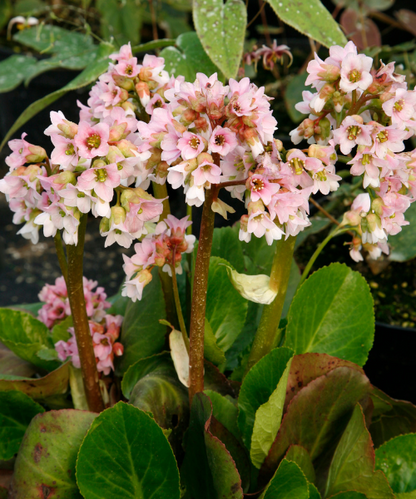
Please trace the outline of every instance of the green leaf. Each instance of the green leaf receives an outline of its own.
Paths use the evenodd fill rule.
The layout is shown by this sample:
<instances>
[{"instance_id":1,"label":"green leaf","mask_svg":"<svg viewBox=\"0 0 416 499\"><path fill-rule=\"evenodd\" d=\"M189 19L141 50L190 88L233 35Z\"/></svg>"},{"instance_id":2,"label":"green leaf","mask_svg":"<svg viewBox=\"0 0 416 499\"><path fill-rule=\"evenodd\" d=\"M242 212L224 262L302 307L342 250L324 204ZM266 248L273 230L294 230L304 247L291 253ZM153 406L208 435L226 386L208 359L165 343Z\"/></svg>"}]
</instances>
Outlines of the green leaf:
<instances>
[{"instance_id":1,"label":"green leaf","mask_svg":"<svg viewBox=\"0 0 416 499\"><path fill-rule=\"evenodd\" d=\"M294 462L298 465L304 474L308 481L313 483L315 480L315 471L310 457L308 453L305 448L299 445L291 445L288 450L285 456L286 460Z\"/></svg>"},{"instance_id":2,"label":"green leaf","mask_svg":"<svg viewBox=\"0 0 416 499\"><path fill-rule=\"evenodd\" d=\"M131 393L137 382L148 374L154 372L169 373L172 367L172 360L169 352L163 352L140 360L130 366L124 375L121 385L123 395L128 399L130 399Z\"/></svg>"},{"instance_id":3,"label":"green leaf","mask_svg":"<svg viewBox=\"0 0 416 499\"><path fill-rule=\"evenodd\" d=\"M50 338L48 328L41 322L28 313L16 310L4 308L0 308L0 340L18 356L40 368L51 371L60 366L60 362L44 360L36 355L38 351L44 347L49 348L53 348L53 344Z\"/></svg>"},{"instance_id":4,"label":"green leaf","mask_svg":"<svg viewBox=\"0 0 416 499\"><path fill-rule=\"evenodd\" d=\"M278 383L276 388L270 396L269 400L258 408L256 412L255 419L251 441L250 456L253 464L256 468L260 468L270 449L275 439L281 423L286 392L287 382L292 358L289 359L285 369Z\"/></svg>"},{"instance_id":5,"label":"green leaf","mask_svg":"<svg viewBox=\"0 0 416 499\"><path fill-rule=\"evenodd\" d=\"M63 394L67 392L69 376L69 366L67 362L55 370L41 378L29 378L9 379L2 374L0 374L0 390L8 391L9 390L18 390L37 400L43 400L53 395Z\"/></svg>"},{"instance_id":6,"label":"green leaf","mask_svg":"<svg viewBox=\"0 0 416 499\"><path fill-rule=\"evenodd\" d=\"M307 75L306 73L296 74L293 78L292 77L286 87L284 95L284 100L285 106L290 118L294 123L298 123L304 119L305 115L295 109L295 105L303 101L302 92L306 90L305 83Z\"/></svg>"},{"instance_id":7,"label":"green leaf","mask_svg":"<svg viewBox=\"0 0 416 499\"><path fill-rule=\"evenodd\" d=\"M289 405L285 414L277 437L262 467L262 474L271 475L275 470L278 463L292 444L300 445L306 449L313 462L339 439L347 424L356 403L368 394L371 386L367 378L357 370L346 367L339 367L310 382L306 387L302 388Z\"/></svg>"},{"instance_id":8,"label":"green leaf","mask_svg":"<svg viewBox=\"0 0 416 499\"><path fill-rule=\"evenodd\" d=\"M394 493L406 493L416 491L416 433L396 437L380 446L376 451L376 468L383 471Z\"/></svg>"},{"instance_id":9,"label":"green leaf","mask_svg":"<svg viewBox=\"0 0 416 499\"><path fill-rule=\"evenodd\" d=\"M224 396L214 391L210 390L204 390L204 393L210 398L212 405L212 414L220 423L224 425L226 429L230 432L238 439L240 438L240 434L237 423L238 409L236 405L229 396Z\"/></svg>"},{"instance_id":10,"label":"green leaf","mask_svg":"<svg viewBox=\"0 0 416 499\"><path fill-rule=\"evenodd\" d=\"M170 362L169 370L163 362L159 369L154 366L154 370L139 379L130 394L130 403L145 412L151 413L154 419L159 426L165 429L171 429L175 431L175 436L182 433L186 428L189 416L189 401L187 389L182 385L177 376L172 362Z\"/></svg>"},{"instance_id":11,"label":"green leaf","mask_svg":"<svg viewBox=\"0 0 416 499\"><path fill-rule=\"evenodd\" d=\"M308 483L303 473L297 464L283 459L276 472L265 491L260 497L260 499L309 499Z\"/></svg>"},{"instance_id":12,"label":"green leaf","mask_svg":"<svg viewBox=\"0 0 416 499\"><path fill-rule=\"evenodd\" d=\"M367 499L366 495L362 493L354 491L349 491L347 492L343 492L336 494L329 499L335 498L338 499Z\"/></svg>"},{"instance_id":13,"label":"green leaf","mask_svg":"<svg viewBox=\"0 0 416 499\"><path fill-rule=\"evenodd\" d=\"M124 352L116 366L116 370L119 375L125 373L130 366L142 358L149 357L161 351L165 342L166 327L159 323L159 319L165 319L166 315L164 298L157 270L152 272L153 279L146 287L141 301L131 302L127 305L121 333L120 341L124 346Z\"/></svg>"},{"instance_id":14,"label":"green leaf","mask_svg":"<svg viewBox=\"0 0 416 499\"><path fill-rule=\"evenodd\" d=\"M33 417L40 413L44 412L43 407L33 401L30 397L19 391L0 391L0 460L10 460L18 451L26 429Z\"/></svg>"},{"instance_id":15,"label":"green leaf","mask_svg":"<svg viewBox=\"0 0 416 499\"><path fill-rule=\"evenodd\" d=\"M1 29L5 26L12 16L12 7L11 0L3 0L0 5L0 29Z\"/></svg>"},{"instance_id":16,"label":"green leaf","mask_svg":"<svg viewBox=\"0 0 416 499\"><path fill-rule=\"evenodd\" d=\"M176 45L182 52L191 69L195 75L190 81L193 82L196 77L196 73L201 72L209 76L215 73L219 73L219 69L210 59L202 46L197 34L194 32L188 32L180 35L177 39ZM221 78L222 74L218 74L219 78Z\"/></svg>"},{"instance_id":17,"label":"green leaf","mask_svg":"<svg viewBox=\"0 0 416 499\"><path fill-rule=\"evenodd\" d=\"M385 442L399 435L416 432L416 406L408 402L393 399L374 387L371 395L374 406L374 410L372 422L369 428L374 444L376 448Z\"/></svg>"},{"instance_id":18,"label":"green leaf","mask_svg":"<svg viewBox=\"0 0 416 499\"><path fill-rule=\"evenodd\" d=\"M19 357L4 345L0 341L0 379L5 375L13 376L26 377L28 378L33 375L36 371L36 367L24 360Z\"/></svg>"},{"instance_id":19,"label":"green leaf","mask_svg":"<svg viewBox=\"0 0 416 499\"><path fill-rule=\"evenodd\" d=\"M121 315L124 317L128 303L131 302L129 298L125 296L121 296L121 289L117 294L107 299L108 302L111 303L111 307L107 310L107 313L113 315Z\"/></svg>"},{"instance_id":20,"label":"green leaf","mask_svg":"<svg viewBox=\"0 0 416 499\"><path fill-rule=\"evenodd\" d=\"M309 499L322 499L320 494L318 490L314 484L310 483L308 483L309 497ZM362 499L358 497L357 499ZM353 499L355 498L350 498Z\"/></svg>"},{"instance_id":21,"label":"green leaf","mask_svg":"<svg viewBox=\"0 0 416 499\"><path fill-rule=\"evenodd\" d=\"M373 342L374 332L374 317L373 302L370 290L365 280L360 273L353 271L344 264L334 263L317 271L301 286L296 295L289 310L285 346L292 348L297 354L309 352L325 353L354 362L362 366L366 361Z\"/></svg>"},{"instance_id":22,"label":"green leaf","mask_svg":"<svg viewBox=\"0 0 416 499\"><path fill-rule=\"evenodd\" d=\"M245 270L243 248L241 242L238 237L238 231L236 232L232 227L226 226L228 227L216 228L214 230L213 239L212 243L211 256L214 256L222 258L228 261L234 268L238 272L244 272Z\"/></svg>"},{"instance_id":23,"label":"green leaf","mask_svg":"<svg viewBox=\"0 0 416 499\"><path fill-rule=\"evenodd\" d=\"M96 81L101 74L107 70L109 61L108 55L114 52L114 46L103 43L99 45L98 52L95 59L75 78L61 89L54 92L32 103L18 118L4 137L0 145L0 151L14 133L28 121L38 113L67 93L72 90L76 90Z\"/></svg>"},{"instance_id":24,"label":"green leaf","mask_svg":"<svg viewBox=\"0 0 416 499\"><path fill-rule=\"evenodd\" d=\"M195 72L192 66L187 60L185 55L179 50L175 47L169 47L164 48L159 55L164 58L165 62L165 70L176 77L182 75L185 79L185 81L192 82L195 80Z\"/></svg>"},{"instance_id":25,"label":"green leaf","mask_svg":"<svg viewBox=\"0 0 416 499\"><path fill-rule=\"evenodd\" d=\"M226 359L225 354L221 348L217 345L217 340L207 319L205 320L204 341L204 357L215 365L219 366L226 363Z\"/></svg>"},{"instance_id":26,"label":"green leaf","mask_svg":"<svg viewBox=\"0 0 416 499\"><path fill-rule=\"evenodd\" d=\"M142 52L148 52L152 50L169 46L172 46L176 44L176 40L174 39L169 39L165 38L163 39L155 40L148 42L132 47L132 53L134 54Z\"/></svg>"},{"instance_id":27,"label":"green leaf","mask_svg":"<svg viewBox=\"0 0 416 499\"><path fill-rule=\"evenodd\" d=\"M101 28L101 32L104 39L109 40L113 37L117 46L121 46L129 42L136 45L140 40L140 32L142 24L142 6L134 0L124 0L121 2L117 0L97 0L96 7L100 14Z\"/></svg>"},{"instance_id":28,"label":"green leaf","mask_svg":"<svg viewBox=\"0 0 416 499\"><path fill-rule=\"evenodd\" d=\"M68 331L68 328L73 327L73 321L72 316L68 316L63 320L54 326L51 332L52 340L54 344L61 340L67 342L71 335Z\"/></svg>"},{"instance_id":29,"label":"green leaf","mask_svg":"<svg viewBox=\"0 0 416 499\"><path fill-rule=\"evenodd\" d=\"M210 58L221 70L226 78L235 78L242 58L246 24L247 22L247 13L244 3L240 0L229 0L224 4L223 0L193 0L193 18L197 34L206 52Z\"/></svg>"},{"instance_id":30,"label":"green leaf","mask_svg":"<svg viewBox=\"0 0 416 499\"><path fill-rule=\"evenodd\" d=\"M243 499L243 493L240 476L236 468L234 460L222 441L211 432L212 410L209 398L202 393L197 393L194 397L192 404L190 425L185 440L185 458L182 469L186 487L192 496L201 499Z\"/></svg>"},{"instance_id":31,"label":"green leaf","mask_svg":"<svg viewBox=\"0 0 416 499\"><path fill-rule=\"evenodd\" d=\"M239 412L238 415L238 425L240 429L244 443L249 450L251 449L253 432L256 422L258 409L267 404L279 385L280 380L284 377L287 366L293 355L293 351L287 348L276 348L264 357L247 373L240 390L238 401ZM276 418L280 423L281 414ZM262 425L259 420L256 425ZM266 415L260 419L266 419Z\"/></svg>"},{"instance_id":32,"label":"green leaf","mask_svg":"<svg viewBox=\"0 0 416 499\"><path fill-rule=\"evenodd\" d=\"M117 497L140 499L164 499L168 498L179 499L179 475L175 459L169 444L162 430L153 419L138 409L126 403L120 402L113 407L102 412L94 422L84 440L79 451L77 463L77 482L84 499L113 499Z\"/></svg>"},{"instance_id":33,"label":"green leaf","mask_svg":"<svg viewBox=\"0 0 416 499\"><path fill-rule=\"evenodd\" d=\"M317 41L326 47L334 45L339 45L343 46L348 42L339 26L330 13L322 4L320 0L310 0L307 2L300 0L290 1L292 0L266 0L272 7L276 14L281 20L301 33Z\"/></svg>"},{"instance_id":34,"label":"green leaf","mask_svg":"<svg viewBox=\"0 0 416 499\"><path fill-rule=\"evenodd\" d=\"M409 225L403 226L401 231L396 235L389 237L389 244L391 247L389 259L393 261L402 262L410 260L416 257L416 235L414 229L416 221L416 206L413 202L405 213L405 219L409 221Z\"/></svg>"},{"instance_id":35,"label":"green leaf","mask_svg":"<svg viewBox=\"0 0 416 499\"><path fill-rule=\"evenodd\" d=\"M295 355L292 362L287 385L287 390L285 404L286 408L293 398L302 388L306 386L312 381L338 367L348 367L357 370L364 375L364 370L359 366L349 361L343 360L326 354L308 353L307 354Z\"/></svg>"},{"instance_id":36,"label":"green leaf","mask_svg":"<svg viewBox=\"0 0 416 499\"><path fill-rule=\"evenodd\" d=\"M67 409L66 410L52 411L37 415L30 424L27 430L16 461L10 495L16 499L26 499L30 497L59 497L63 499L81 499L75 479L75 466L78 450L85 435L96 415L90 412Z\"/></svg>"},{"instance_id":37,"label":"green leaf","mask_svg":"<svg viewBox=\"0 0 416 499\"><path fill-rule=\"evenodd\" d=\"M92 38L88 35L66 30L58 26L48 25L40 25L38 26L23 30L14 35L13 39L18 42L46 55L51 55L51 57L39 60L35 65L32 65L28 75L25 79L26 85L34 77L48 70L58 68L63 68L77 70L83 69L94 61L97 55L98 46L93 44Z\"/></svg>"},{"instance_id":38,"label":"green leaf","mask_svg":"<svg viewBox=\"0 0 416 499\"><path fill-rule=\"evenodd\" d=\"M4 92L8 92L19 86L31 73L32 69L36 64L37 60L31 56L21 55L13 55L0 62L0 93Z\"/></svg>"},{"instance_id":39,"label":"green leaf","mask_svg":"<svg viewBox=\"0 0 416 499\"><path fill-rule=\"evenodd\" d=\"M208 283L206 313L206 317L217 340L217 345L226 353L239 335L244 325L246 315L248 306L246 300L235 290L228 277L226 267L222 264L228 264L227 261L217 257L211 257L210 262Z\"/></svg>"},{"instance_id":40,"label":"green leaf","mask_svg":"<svg viewBox=\"0 0 416 499\"><path fill-rule=\"evenodd\" d=\"M339 442L335 451L329 470L325 494L327 497L335 494L339 492L352 490L364 493L368 499L394 499L394 495L390 488L386 478L380 470L374 471L375 463L375 456L373 446L370 435L366 427L364 417L361 406L357 404L346 429Z\"/></svg>"}]
</instances>

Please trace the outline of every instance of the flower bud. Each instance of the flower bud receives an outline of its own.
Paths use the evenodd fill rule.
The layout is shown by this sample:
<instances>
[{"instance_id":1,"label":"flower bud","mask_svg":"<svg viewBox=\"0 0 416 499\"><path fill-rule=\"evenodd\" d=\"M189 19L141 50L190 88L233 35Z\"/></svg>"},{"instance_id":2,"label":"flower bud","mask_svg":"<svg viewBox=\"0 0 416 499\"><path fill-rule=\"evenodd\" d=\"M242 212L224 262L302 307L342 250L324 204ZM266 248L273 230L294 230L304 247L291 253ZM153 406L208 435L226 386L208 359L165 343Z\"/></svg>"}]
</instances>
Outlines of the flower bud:
<instances>
[{"instance_id":1,"label":"flower bud","mask_svg":"<svg viewBox=\"0 0 416 499\"><path fill-rule=\"evenodd\" d=\"M117 86L127 91L131 91L134 90L134 82L129 78L125 76L119 75L113 72L112 76L114 81Z\"/></svg>"},{"instance_id":2,"label":"flower bud","mask_svg":"<svg viewBox=\"0 0 416 499\"><path fill-rule=\"evenodd\" d=\"M39 163L46 159L47 158L47 154L44 148L37 146L33 145L29 145L28 148L30 154L26 155L26 162L31 163Z\"/></svg>"}]
</instances>

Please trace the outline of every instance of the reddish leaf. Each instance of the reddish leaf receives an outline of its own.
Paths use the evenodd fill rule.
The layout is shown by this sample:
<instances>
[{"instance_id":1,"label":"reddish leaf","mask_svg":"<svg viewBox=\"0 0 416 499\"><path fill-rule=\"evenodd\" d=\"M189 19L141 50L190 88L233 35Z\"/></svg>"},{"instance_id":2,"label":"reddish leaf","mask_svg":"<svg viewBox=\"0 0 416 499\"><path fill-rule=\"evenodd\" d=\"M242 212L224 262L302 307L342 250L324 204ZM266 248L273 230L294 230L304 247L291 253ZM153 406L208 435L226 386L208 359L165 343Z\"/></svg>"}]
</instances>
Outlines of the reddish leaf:
<instances>
[{"instance_id":1,"label":"reddish leaf","mask_svg":"<svg viewBox=\"0 0 416 499\"><path fill-rule=\"evenodd\" d=\"M347 37L355 43L360 50L367 48L365 47L381 46L381 34L376 24L372 20L367 17L360 18L359 14L355 10L347 9L341 14L340 23L344 30ZM363 34L363 30L365 34L365 38ZM364 23L364 31L363 28L363 21Z\"/></svg>"}]
</instances>

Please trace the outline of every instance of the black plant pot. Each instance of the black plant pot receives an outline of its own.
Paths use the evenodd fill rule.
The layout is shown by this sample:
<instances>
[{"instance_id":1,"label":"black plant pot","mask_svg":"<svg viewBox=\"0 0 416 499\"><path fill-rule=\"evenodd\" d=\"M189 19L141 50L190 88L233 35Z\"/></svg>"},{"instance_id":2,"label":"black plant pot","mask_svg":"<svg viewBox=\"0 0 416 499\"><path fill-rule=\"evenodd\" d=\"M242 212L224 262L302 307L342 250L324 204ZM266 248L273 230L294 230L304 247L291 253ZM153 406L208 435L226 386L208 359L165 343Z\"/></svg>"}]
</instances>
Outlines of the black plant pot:
<instances>
[{"instance_id":1,"label":"black plant pot","mask_svg":"<svg viewBox=\"0 0 416 499\"><path fill-rule=\"evenodd\" d=\"M412 328L404 328L381 323L377 323L376 327L374 344L364 369L372 384L386 393L390 396L397 399L408 400L416 405L416 329Z\"/></svg>"}]
</instances>

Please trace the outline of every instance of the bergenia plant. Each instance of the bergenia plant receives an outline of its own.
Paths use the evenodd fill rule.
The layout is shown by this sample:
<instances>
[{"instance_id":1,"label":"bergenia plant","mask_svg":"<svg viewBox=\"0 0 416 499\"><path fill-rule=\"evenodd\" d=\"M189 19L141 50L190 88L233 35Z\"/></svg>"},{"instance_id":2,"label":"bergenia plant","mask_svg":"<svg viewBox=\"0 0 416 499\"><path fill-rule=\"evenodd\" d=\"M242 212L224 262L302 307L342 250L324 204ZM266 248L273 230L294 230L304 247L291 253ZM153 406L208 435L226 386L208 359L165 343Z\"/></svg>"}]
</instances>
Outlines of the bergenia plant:
<instances>
[{"instance_id":1,"label":"bergenia plant","mask_svg":"<svg viewBox=\"0 0 416 499\"><path fill-rule=\"evenodd\" d=\"M194 82L167 73L163 58L147 54L140 63L129 44L123 46L90 91L87 105L80 104L79 123L70 122L62 112L51 112L51 125L45 131L54 146L50 154L27 141L25 134L9 143L12 152L5 160L11 171L0 182L22 236L37 244L39 231L54 239L63 276L41 289L38 321L24 311L3 309L0 339L18 355L51 373L35 381L0 379L0 397L9 408L26 403L28 417L13 423L17 434L0 447L2 460L12 458L32 417L16 461L9 497L129 497L244 498L375 498L411 497L416 484L394 474L388 465L406 449L394 466L404 473L415 461L416 407L390 398L370 384L362 369L373 341L374 317L370 292L362 276L337 263L307 277L321 245L300 277L292 260L297 235L309 225L309 199L319 193L324 196L339 189L338 160L349 165L351 175L363 179L354 201L327 239L344 232L352 234L350 257L359 262L364 250L374 258L389 252L388 239L406 225L405 213L416 196L416 151L404 150L416 131L416 94L391 64L376 64L349 41L344 47L333 45L325 61L316 56L308 65L307 85L312 85L296 108L307 116L290 135L294 146L288 150L274 136L277 126L267 94L246 77L225 84L221 76L198 73ZM104 247L117 244L131 251L124 256L125 281L119 296L109 302L103 288L83 277L82 256L88 215L99 218ZM275 45L256 54L270 67L290 49ZM187 216L178 218L170 213L170 193L182 191ZM242 214L238 225L214 230L215 215L225 218L237 209ZM198 241L192 233L192 211L202 209ZM72 399L60 401L69 380ZM50 378L54 388L41 392L39 386ZM69 435L64 447L59 431ZM37 332L29 342L28 326ZM225 190L236 200L230 207ZM31 344L22 356L22 343Z\"/></svg>"}]
</instances>

